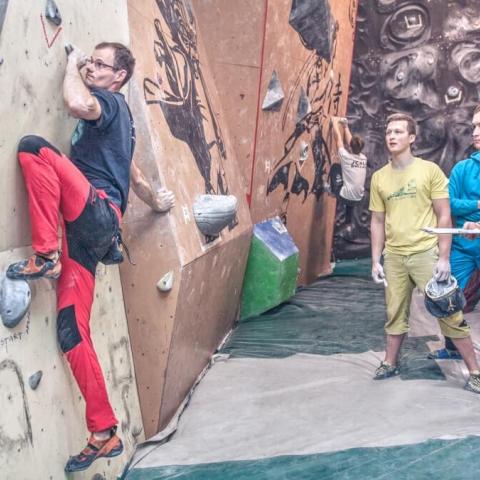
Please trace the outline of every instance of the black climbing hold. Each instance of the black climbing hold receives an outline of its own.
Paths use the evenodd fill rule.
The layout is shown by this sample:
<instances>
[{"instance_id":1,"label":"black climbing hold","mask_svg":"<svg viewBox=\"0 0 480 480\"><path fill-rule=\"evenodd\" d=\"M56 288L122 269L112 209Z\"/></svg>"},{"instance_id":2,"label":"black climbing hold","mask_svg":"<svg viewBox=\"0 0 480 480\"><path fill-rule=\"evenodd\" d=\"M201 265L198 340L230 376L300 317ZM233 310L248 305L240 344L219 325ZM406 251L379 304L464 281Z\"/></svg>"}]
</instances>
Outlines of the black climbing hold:
<instances>
[{"instance_id":1,"label":"black climbing hold","mask_svg":"<svg viewBox=\"0 0 480 480\"><path fill-rule=\"evenodd\" d=\"M284 97L284 92L277 74L276 71L273 71L271 79L268 85L267 93L266 94L262 106L262 110L273 111L278 111L282 104Z\"/></svg>"},{"instance_id":2,"label":"black climbing hold","mask_svg":"<svg viewBox=\"0 0 480 480\"><path fill-rule=\"evenodd\" d=\"M335 23L331 13L329 2L328 0L293 0L289 19L289 23L298 33L304 46L310 50L315 50L319 56L330 62L332 58L332 49L335 32Z\"/></svg>"},{"instance_id":3,"label":"black climbing hold","mask_svg":"<svg viewBox=\"0 0 480 480\"><path fill-rule=\"evenodd\" d=\"M204 235L212 237L217 237L222 229L229 225L236 216L237 208L237 200L235 196L231 195L207 195L198 195L193 206L193 211L195 220L199 229Z\"/></svg>"},{"instance_id":4,"label":"black climbing hold","mask_svg":"<svg viewBox=\"0 0 480 480\"><path fill-rule=\"evenodd\" d=\"M102 474L98 473L97 473L92 476L91 480L105 480L105 478Z\"/></svg>"},{"instance_id":5,"label":"black climbing hold","mask_svg":"<svg viewBox=\"0 0 480 480\"><path fill-rule=\"evenodd\" d=\"M300 123L311 111L311 106L310 101L302 87L298 103L297 112L297 123Z\"/></svg>"},{"instance_id":6,"label":"black climbing hold","mask_svg":"<svg viewBox=\"0 0 480 480\"><path fill-rule=\"evenodd\" d=\"M36 390L40 382L43 375L43 372L40 370L38 371L29 377L28 381L29 385L32 390Z\"/></svg>"},{"instance_id":7,"label":"black climbing hold","mask_svg":"<svg viewBox=\"0 0 480 480\"><path fill-rule=\"evenodd\" d=\"M45 17L53 23L58 26L61 24L62 20L59 10L54 0L47 0L47 2L45 12Z\"/></svg>"}]
</instances>

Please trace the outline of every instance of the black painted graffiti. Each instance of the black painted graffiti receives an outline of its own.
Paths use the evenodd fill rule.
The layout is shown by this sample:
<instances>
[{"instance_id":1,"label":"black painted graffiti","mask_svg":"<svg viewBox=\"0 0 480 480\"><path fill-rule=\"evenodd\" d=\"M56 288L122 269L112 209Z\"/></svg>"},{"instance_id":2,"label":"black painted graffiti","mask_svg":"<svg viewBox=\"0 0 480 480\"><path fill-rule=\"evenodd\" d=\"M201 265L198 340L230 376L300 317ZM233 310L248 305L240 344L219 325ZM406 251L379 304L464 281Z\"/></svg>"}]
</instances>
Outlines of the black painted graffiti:
<instances>
[{"instance_id":1,"label":"black painted graffiti","mask_svg":"<svg viewBox=\"0 0 480 480\"><path fill-rule=\"evenodd\" d=\"M126 337L121 337L119 341L109 346L110 363L112 371L112 378L114 386L116 387L123 383L130 383L133 379L133 371L130 358L130 348L128 340Z\"/></svg>"},{"instance_id":2,"label":"black painted graffiti","mask_svg":"<svg viewBox=\"0 0 480 480\"><path fill-rule=\"evenodd\" d=\"M348 14L350 25L353 27L355 27L356 16L357 6L357 0L351 0L349 6Z\"/></svg>"},{"instance_id":3,"label":"black painted graffiti","mask_svg":"<svg viewBox=\"0 0 480 480\"><path fill-rule=\"evenodd\" d=\"M31 418L26 395L23 377L19 367L13 360L6 359L0 362L0 405L2 413L2 418L8 418L8 423L3 421L0 425L0 448L2 451L9 450L15 450L26 447L28 444L33 445L33 436L31 422Z\"/></svg>"},{"instance_id":4,"label":"black painted graffiti","mask_svg":"<svg viewBox=\"0 0 480 480\"><path fill-rule=\"evenodd\" d=\"M480 76L480 16L476 0L458 0L447 2L440 0L376 0L374 9L370 0L361 0L359 4L356 39L348 108L348 115L353 130L366 139L365 153L368 159L367 188L368 193L371 174L386 163L388 157L383 136L385 120L389 114L398 111L409 112L417 120L419 127L414 149L416 155L435 162L448 174L455 163L467 156L471 147L471 117L474 106L480 102L478 83ZM354 207L352 221L346 218L344 206L338 204L334 247L337 258L347 258L369 255L369 229L368 194L361 203Z\"/></svg>"},{"instance_id":5,"label":"black painted graffiti","mask_svg":"<svg viewBox=\"0 0 480 480\"><path fill-rule=\"evenodd\" d=\"M222 162L228 159L220 127L217 122L201 67L197 46L197 36L194 16L188 0L155 0L162 17L153 20L157 39L154 42L154 54L157 66L157 71L154 78L145 78L143 84L145 100L148 105L159 105L162 111L173 136L187 144L195 160L197 167L203 178L205 186L205 193L228 194L228 187ZM212 134L206 132L211 130Z\"/></svg>"},{"instance_id":6,"label":"black painted graffiti","mask_svg":"<svg viewBox=\"0 0 480 480\"><path fill-rule=\"evenodd\" d=\"M121 425L122 432L125 433L129 431L130 430L131 420L131 416L128 404L129 386L130 385L124 385L122 388L121 397L122 395L122 401L125 412L125 419L122 420Z\"/></svg>"},{"instance_id":7,"label":"black painted graffiti","mask_svg":"<svg viewBox=\"0 0 480 480\"><path fill-rule=\"evenodd\" d=\"M8 347L14 343L21 342L23 338L29 334L30 320L30 312L27 312L25 326L22 330L14 332L6 336L0 338L0 349L4 348L6 353L8 353Z\"/></svg>"},{"instance_id":8,"label":"black painted graffiti","mask_svg":"<svg viewBox=\"0 0 480 480\"><path fill-rule=\"evenodd\" d=\"M330 149L331 131L328 120L331 115L338 115L339 103L342 93L342 82L341 73L334 74L336 58L336 32L338 27L330 17L328 22L333 24L331 51L331 62L327 61L324 55L319 54L319 42L322 37L308 32L304 24L298 22L297 29L306 48L314 50L301 69L288 98L282 118L282 132L285 128L287 119L295 105L295 99L299 98L299 105L302 105L302 93L308 100L308 107L302 114L298 115L296 125L284 144L283 153L279 160L273 165L273 173L268 181L267 196L282 185L285 193L282 206L284 220L286 220L286 212L291 194L303 196L303 203L311 193L318 201L326 189L329 166L333 163ZM314 163L313 168L309 172L309 179L302 175L303 162L291 159L293 149L306 134L311 141L311 149ZM293 1L292 10L299 7L299 2ZM318 27L310 25L317 32ZM308 3L309 9L313 4ZM307 8L306 12L311 13Z\"/></svg>"},{"instance_id":9,"label":"black painted graffiti","mask_svg":"<svg viewBox=\"0 0 480 480\"><path fill-rule=\"evenodd\" d=\"M109 346L109 353L113 385L117 388L121 385L121 394L125 415L121 422L121 429L124 434L130 430L131 422L131 415L128 401L130 386L134 379L132 366L130 356L130 346L127 337L121 337L119 341Z\"/></svg>"}]
</instances>

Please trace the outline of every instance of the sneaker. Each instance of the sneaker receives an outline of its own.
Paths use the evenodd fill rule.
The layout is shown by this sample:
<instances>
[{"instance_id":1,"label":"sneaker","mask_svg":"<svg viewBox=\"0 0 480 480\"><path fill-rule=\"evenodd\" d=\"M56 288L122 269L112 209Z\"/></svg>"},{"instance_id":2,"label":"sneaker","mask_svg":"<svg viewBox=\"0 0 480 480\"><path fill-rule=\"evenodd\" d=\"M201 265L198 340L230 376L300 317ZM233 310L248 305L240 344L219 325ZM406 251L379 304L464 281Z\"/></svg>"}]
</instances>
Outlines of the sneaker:
<instances>
[{"instance_id":1,"label":"sneaker","mask_svg":"<svg viewBox=\"0 0 480 480\"><path fill-rule=\"evenodd\" d=\"M388 378L399 374L399 370L398 370L397 366L393 366L387 363L382 361L379 367L376 369L375 374L373 378L375 380L379 380Z\"/></svg>"},{"instance_id":2,"label":"sneaker","mask_svg":"<svg viewBox=\"0 0 480 480\"><path fill-rule=\"evenodd\" d=\"M437 360L462 360L462 358L458 350L453 350L445 348L441 349L440 349L432 351L428 353L427 358Z\"/></svg>"},{"instance_id":3,"label":"sneaker","mask_svg":"<svg viewBox=\"0 0 480 480\"><path fill-rule=\"evenodd\" d=\"M471 374L464 388L469 391L479 394L480 392L480 374Z\"/></svg>"},{"instance_id":4,"label":"sneaker","mask_svg":"<svg viewBox=\"0 0 480 480\"><path fill-rule=\"evenodd\" d=\"M6 276L11 279L24 279L24 280L40 278L40 277L56 279L61 275L61 265L58 254L53 259L46 256L42 256L41 254L34 254L27 259L11 264L6 271Z\"/></svg>"},{"instance_id":5,"label":"sneaker","mask_svg":"<svg viewBox=\"0 0 480 480\"><path fill-rule=\"evenodd\" d=\"M94 438L93 434L91 435L87 445L78 455L72 456L69 459L65 467L65 472L70 473L85 470L97 459L103 457L111 458L120 455L123 451L123 444L120 438L116 434L116 427L111 429L111 435L109 439L105 440L98 440Z\"/></svg>"}]
</instances>

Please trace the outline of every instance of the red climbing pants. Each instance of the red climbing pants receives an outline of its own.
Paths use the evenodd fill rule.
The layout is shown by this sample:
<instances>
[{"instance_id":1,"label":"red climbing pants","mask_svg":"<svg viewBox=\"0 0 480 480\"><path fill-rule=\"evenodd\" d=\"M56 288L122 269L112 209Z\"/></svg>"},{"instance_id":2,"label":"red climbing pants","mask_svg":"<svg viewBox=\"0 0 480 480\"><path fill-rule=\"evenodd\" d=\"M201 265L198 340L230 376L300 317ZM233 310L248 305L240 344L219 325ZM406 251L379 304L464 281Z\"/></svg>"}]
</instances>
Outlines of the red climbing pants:
<instances>
[{"instance_id":1,"label":"red climbing pants","mask_svg":"<svg viewBox=\"0 0 480 480\"><path fill-rule=\"evenodd\" d=\"M62 251L61 257L62 271L57 288L57 332L59 344L69 363L74 376L86 402L86 420L89 431L96 432L107 429L118 423L109 401L104 379L91 338L89 324L94 292L96 267L110 247L115 230L118 226L120 213L111 205L103 191L96 191L77 167L64 155L41 137L27 135L19 143L18 156L23 172L27 189L32 233L32 245L35 252L46 253L58 249L58 235L59 213L63 216Z\"/></svg>"}]
</instances>

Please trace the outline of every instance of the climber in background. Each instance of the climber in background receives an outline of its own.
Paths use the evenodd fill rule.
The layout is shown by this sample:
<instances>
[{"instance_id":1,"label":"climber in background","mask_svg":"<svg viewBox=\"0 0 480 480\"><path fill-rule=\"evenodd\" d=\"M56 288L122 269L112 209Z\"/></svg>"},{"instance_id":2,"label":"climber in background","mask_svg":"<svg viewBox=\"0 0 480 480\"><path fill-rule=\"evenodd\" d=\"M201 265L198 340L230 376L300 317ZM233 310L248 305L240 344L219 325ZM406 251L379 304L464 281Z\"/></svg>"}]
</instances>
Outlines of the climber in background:
<instances>
[{"instance_id":1,"label":"climber in background","mask_svg":"<svg viewBox=\"0 0 480 480\"><path fill-rule=\"evenodd\" d=\"M352 220L352 211L354 206L363 199L364 195L367 164L367 158L362 152L364 145L364 141L360 136L352 134L349 128L347 118L333 117L332 122L333 129L340 162L343 185L340 190L337 197L346 207L346 225L351 224Z\"/></svg>"}]
</instances>

